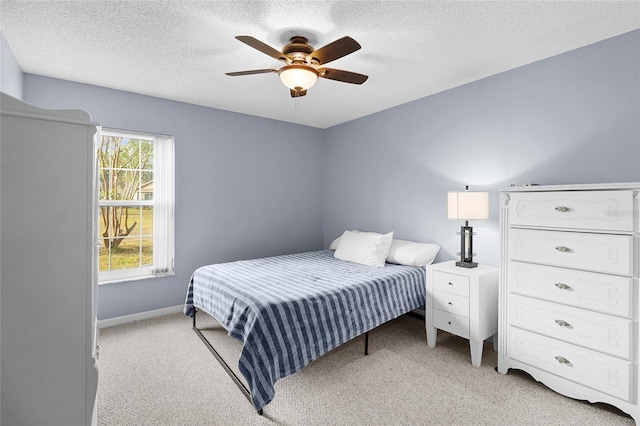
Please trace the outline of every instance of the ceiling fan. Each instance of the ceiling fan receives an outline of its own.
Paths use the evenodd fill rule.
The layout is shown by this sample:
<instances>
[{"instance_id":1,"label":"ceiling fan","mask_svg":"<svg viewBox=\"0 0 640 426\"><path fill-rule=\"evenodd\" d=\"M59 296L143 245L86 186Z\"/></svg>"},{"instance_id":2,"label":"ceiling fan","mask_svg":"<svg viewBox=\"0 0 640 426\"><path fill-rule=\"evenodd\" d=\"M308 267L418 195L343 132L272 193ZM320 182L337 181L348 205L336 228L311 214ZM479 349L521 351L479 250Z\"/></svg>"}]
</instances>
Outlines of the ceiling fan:
<instances>
[{"instance_id":1,"label":"ceiling fan","mask_svg":"<svg viewBox=\"0 0 640 426\"><path fill-rule=\"evenodd\" d=\"M278 69L262 69L225 73L230 76L238 76L267 73L278 73L283 84L289 88L292 97L305 96L308 89L314 85L318 77L353 84L363 84L369 76L348 71L323 67L323 65L352 53L361 48L360 44L350 37L346 36L330 43L316 50L309 44L307 38L302 36L294 36L290 38L290 42L280 51L250 36L235 36L238 40L286 64Z\"/></svg>"}]
</instances>

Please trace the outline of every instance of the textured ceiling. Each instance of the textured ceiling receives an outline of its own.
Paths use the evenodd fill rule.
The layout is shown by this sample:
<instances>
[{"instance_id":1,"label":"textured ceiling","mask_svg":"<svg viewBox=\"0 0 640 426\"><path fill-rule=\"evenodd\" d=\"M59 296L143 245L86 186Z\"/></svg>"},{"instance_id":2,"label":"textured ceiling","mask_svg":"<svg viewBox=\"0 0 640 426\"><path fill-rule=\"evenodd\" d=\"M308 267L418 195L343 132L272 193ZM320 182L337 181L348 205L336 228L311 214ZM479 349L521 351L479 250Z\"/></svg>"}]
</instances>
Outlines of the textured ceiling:
<instances>
[{"instance_id":1,"label":"textured ceiling","mask_svg":"<svg viewBox=\"0 0 640 426\"><path fill-rule=\"evenodd\" d=\"M640 28L640 1L496 1L179 1L24 1L0 0L0 29L24 72L80 82L322 128L341 123ZM297 104L275 74L228 77L225 72L279 67L279 62L236 40L235 35L250 35L280 50L283 44L281 35L292 30L310 32L315 38L313 45L317 48L348 34L362 45L362 50L332 62L328 66L369 75L369 80L360 86L322 79Z\"/></svg>"}]
</instances>

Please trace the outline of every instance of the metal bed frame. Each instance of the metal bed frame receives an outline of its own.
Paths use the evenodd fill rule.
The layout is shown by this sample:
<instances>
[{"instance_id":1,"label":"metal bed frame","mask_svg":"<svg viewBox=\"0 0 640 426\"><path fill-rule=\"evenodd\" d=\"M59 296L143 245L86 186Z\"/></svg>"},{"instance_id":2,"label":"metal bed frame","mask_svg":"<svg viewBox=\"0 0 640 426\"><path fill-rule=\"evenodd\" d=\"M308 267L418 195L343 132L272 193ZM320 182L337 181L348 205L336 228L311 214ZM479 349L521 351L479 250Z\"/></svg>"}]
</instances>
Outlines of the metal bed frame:
<instances>
[{"instance_id":1,"label":"metal bed frame","mask_svg":"<svg viewBox=\"0 0 640 426\"><path fill-rule=\"evenodd\" d=\"M250 391L225 361L203 334L200 329L197 328L196 323L196 317L198 310L194 308L194 314L192 318L192 328L200 338L229 376L252 405L253 405ZM368 355L369 331L364 333L365 339L365 344L364 355ZM263 415L263 410L261 409L257 410L258 415Z\"/></svg>"}]
</instances>

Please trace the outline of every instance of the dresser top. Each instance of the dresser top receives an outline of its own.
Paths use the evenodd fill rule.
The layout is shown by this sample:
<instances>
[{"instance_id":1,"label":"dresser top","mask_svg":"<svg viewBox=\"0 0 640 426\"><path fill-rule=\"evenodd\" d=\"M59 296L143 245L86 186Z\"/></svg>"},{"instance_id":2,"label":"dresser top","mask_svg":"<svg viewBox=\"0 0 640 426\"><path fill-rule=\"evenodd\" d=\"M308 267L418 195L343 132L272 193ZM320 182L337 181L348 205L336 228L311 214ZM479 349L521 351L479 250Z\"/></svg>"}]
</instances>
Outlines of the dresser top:
<instances>
[{"instance_id":1,"label":"dresser top","mask_svg":"<svg viewBox=\"0 0 640 426\"><path fill-rule=\"evenodd\" d=\"M633 189L640 189L640 182L626 182L622 183L610 183L588 184L577 184L553 185L516 186L500 189L500 192L525 192L558 191L571 191L600 190L610 190Z\"/></svg>"}]
</instances>

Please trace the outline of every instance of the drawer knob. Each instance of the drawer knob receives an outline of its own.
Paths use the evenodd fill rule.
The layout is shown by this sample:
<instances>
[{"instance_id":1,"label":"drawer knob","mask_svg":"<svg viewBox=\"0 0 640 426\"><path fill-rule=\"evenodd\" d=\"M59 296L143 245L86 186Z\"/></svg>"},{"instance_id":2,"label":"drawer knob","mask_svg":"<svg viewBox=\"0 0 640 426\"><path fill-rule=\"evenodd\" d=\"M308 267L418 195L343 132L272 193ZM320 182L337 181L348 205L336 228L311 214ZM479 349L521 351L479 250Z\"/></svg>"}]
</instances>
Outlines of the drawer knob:
<instances>
[{"instance_id":1,"label":"drawer knob","mask_svg":"<svg viewBox=\"0 0 640 426\"><path fill-rule=\"evenodd\" d=\"M563 320L559 319L554 321L560 326L563 327L571 327L571 325L567 322Z\"/></svg>"},{"instance_id":2,"label":"drawer knob","mask_svg":"<svg viewBox=\"0 0 640 426\"><path fill-rule=\"evenodd\" d=\"M560 289L563 290L571 290L571 287L568 285L564 283L555 283L555 286Z\"/></svg>"},{"instance_id":3,"label":"drawer knob","mask_svg":"<svg viewBox=\"0 0 640 426\"><path fill-rule=\"evenodd\" d=\"M452 302L448 302L448 305L453 306L453 303Z\"/></svg>"},{"instance_id":4,"label":"drawer knob","mask_svg":"<svg viewBox=\"0 0 640 426\"><path fill-rule=\"evenodd\" d=\"M565 253L571 252L571 249L565 246L559 246L555 247L555 249L560 252Z\"/></svg>"},{"instance_id":5,"label":"drawer knob","mask_svg":"<svg viewBox=\"0 0 640 426\"><path fill-rule=\"evenodd\" d=\"M555 359L561 364L571 364L569 360L561 356L555 356Z\"/></svg>"},{"instance_id":6,"label":"drawer knob","mask_svg":"<svg viewBox=\"0 0 640 426\"><path fill-rule=\"evenodd\" d=\"M555 210L559 212L569 212L571 209L569 207L563 206L559 206L555 207Z\"/></svg>"}]
</instances>

